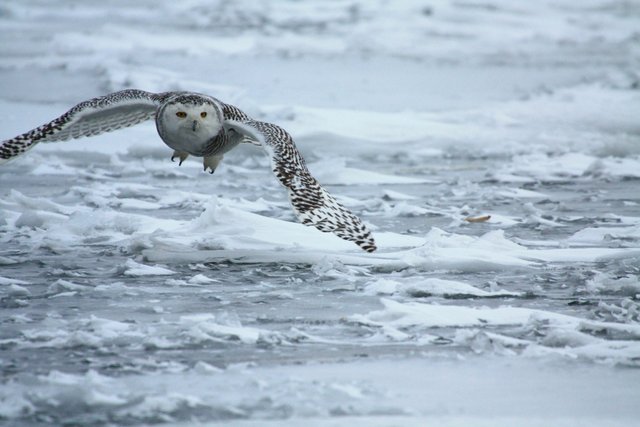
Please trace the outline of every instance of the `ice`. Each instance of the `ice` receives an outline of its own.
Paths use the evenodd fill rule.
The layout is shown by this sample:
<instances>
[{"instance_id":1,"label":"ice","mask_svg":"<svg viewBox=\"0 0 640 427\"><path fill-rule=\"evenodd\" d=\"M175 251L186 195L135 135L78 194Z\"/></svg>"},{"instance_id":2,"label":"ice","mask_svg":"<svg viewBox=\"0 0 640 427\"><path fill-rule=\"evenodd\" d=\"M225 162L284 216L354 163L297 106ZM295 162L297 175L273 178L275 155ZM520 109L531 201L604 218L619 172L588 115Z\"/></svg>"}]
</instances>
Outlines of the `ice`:
<instances>
[{"instance_id":1,"label":"ice","mask_svg":"<svg viewBox=\"0 0 640 427\"><path fill-rule=\"evenodd\" d=\"M218 282L216 279L213 279L206 276L202 274L198 274L191 277L188 281L188 283L193 284L199 285L203 285Z\"/></svg>"},{"instance_id":2,"label":"ice","mask_svg":"<svg viewBox=\"0 0 640 427\"><path fill-rule=\"evenodd\" d=\"M172 275L176 274L176 272L166 268L157 265L155 266L151 266L138 263L132 260L128 260L125 264L125 269L123 274L129 276L161 276Z\"/></svg>"},{"instance_id":3,"label":"ice","mask_svg":"<svg viewBox=\"0 0 640 427\"><path fill-rule=\"evenodd\" d=\"M222 369L216 367L205 362L201 361L200 361L196 363L194 367L194 371L195 371L202 374L209 375L216 374L222 372Z\"/></svg>"},{"instance_id":4,"label":"ice","mask_svg":"<svg viewBox=\"0 0 640 427\"><path fill-rule=\"evenodd\" d=\"M30 283L29 282L21 280L11 278L3 277L0 276L0 285L18 285L18 286L23 285L27 285Z\"/></svg>"},{"instance_id":5,"label":"ice","mask_svg":"<svg viewBox=\"0 0 640 427\"><path fill-rule=\"evenodd\" d=\"M580 153L569 153L558 156L553 156L537 154L524 156L514 160L515 165L509 167L509 172L517 176L526 176L545 181L561 181L581 176L585 174L593 174L603 176L630 177L637 177L640 164L636 158L605 158L601 159L593 156Z\"/></svg>"},{"instance_id":6,"label":"ice","mask_svg":"<svg viewBox=\"0 0 640 427\"><path fill-rule=\"evenodd\" d=\"M514 355L516 351L504 351L509 348L520 351L524 348L524 354L533 355L556 353L565 357L578 357L594 360L619 361L637 357L640 352L640 346L635 343L614 339L618 336L635 337L640 336L640 327L636 325L628 325L619 323L591 321L545 311L510 306L473 308L448 305L426 304L415 302L401 303L390 299L382 298L383 309L362 315L351 316L350 321L381 328L389 339L403 341L416 339L416 335L438 328L460 327L454 340L469 347L477 353L489 352ZM533 342L518 336L513 337L463 328L499 326L520 326L523 331L535 328L543 338ZM431 340L438 339L430 335L425 334L424 338ZM611 338L607 339L598 338L598 333ZM389 333L394 330L401 333Z\"/></svg>"},{"instance_id":7,"label":"ice","mask_svg":"<svg viewBox=\"0 0 640 427\"><path fill-rule=\"evenodd\" d=\"M48 286L47 291L52 294L57 294L72 293L86 291L90 289L90 287L84 285L80 285L63 279L59 279Z\"/></svg>"},{"instance_id":8,"label":"ice","mask_svg":"<svg viewBox=\"0 0 640 427\"><path fill-rule=\"evenodd\" d=\"M511 296L518 296L522 294L503 290L496 290L486 291L465 283L455 281L432 278L420 281L410 280L401 281L386 279L379 279L366 285L365 293L376 295L390 295L399 294L414 297L445 296L448 297L488 297Z\"/></svg>"},{"instance_id":9,"label":"ice","mask_svg":"<svg viewBox=\"0 0 640 427\"><path fill-rule=\"evenodd\" d=\"M16 297L21 297L30 296L31 292L26 287L16 284L11 283L13 284L9 284L4 292L8 293L8 295Z\"/></svg>"},{"instance_id":10,"label":"ice","mask_svg":"<svg viewBox=\"0 0 640 427\"><path fill-rule=\"evenodd\" d=\"M332 234L299 224L263 150L245 143L227 154L214 175L203 173L200 158L173 163L152 122L91 138L38 145L0 169L0 425L67 425L392 426L633 426L637 424L640 347L640 224L638 186L640 167L638 7L633 1L613 0L515 2L504 0L454 2L446 0L389 2L384 0L176 2L106 0L99 2L23 0L0 4L0 138L7 139L47 122L87 99L131 86L153 92L184 90L205 93L238 106L256 119L276 123L289 131L317 181L370 227L379 249L371 255Z\"/></svg>"},{"instance_id":11,"label":"ice","mask_svg":"<svg viewBox=\"0 0 640 427\"><path fill-rule=\"evenodd\" d=\"M617 227L609 227L585 228L575 233L567 239L569 242L582 243L596 244L608 239L615 239L636 240L640 240L640 225L628 227L621 226Z\"/></svg>"},{"instance_id":12,"label":"ice","mask_svg":"<svg viewBox=\"0 0 640 427\"><path fill-rule=\"evenodd\" d=\"M607 294L608 293L618 293L628 295L632 297L637 296L640 292L640 278L633 276L613 277L609 274L600 272L596 272L594 276L585 283L586 289L590 292Z\"/></svg>"},{"instance_id":13,"label":"ice","mask_svg":"<svg viewBox=\"0 0 640 427\"><path fill-rule=\"evenodd\" d=\"M328 185L352 185L365 184L369 185L384 184L416 184L433 183L436 181L407 177L389 175L346 167L343 159L329 159L309 165L309 168L317 179Z\"/></svg>"},{"instance_id":14,"label":"ice","mask_svg":"<svg viewBox=\"0 0 640 427\"><path fill-rule=\"evenodd\" d=\"M408 303L404 304L388 299L380 300L384 306L383 310L372 312L366 315L355 315L350 319L355 321L380 326L387 324L394 327L406 327L417 326L426 328L438 326L473 326L482 324L497 325L512 325L525 323L537 312L527 309L522 309L511 307L503 307L496 309L476 309L464 307L431 305L416 303ZM554 320L559 322L566 321L566 317L551 315L547 320Z\"/></svg>"},{"instance_id":15,"label":"ice","mask_svg":"<svg viewBox=\"0 0 640 427\"><path fill-rule=\"evenodd\" d=\"M386 200L415 200L418 198L417 197L406 194L397 191L386 189L388 190L384 190L383 194L383 198Z\"/></svg>"}]
</instances>

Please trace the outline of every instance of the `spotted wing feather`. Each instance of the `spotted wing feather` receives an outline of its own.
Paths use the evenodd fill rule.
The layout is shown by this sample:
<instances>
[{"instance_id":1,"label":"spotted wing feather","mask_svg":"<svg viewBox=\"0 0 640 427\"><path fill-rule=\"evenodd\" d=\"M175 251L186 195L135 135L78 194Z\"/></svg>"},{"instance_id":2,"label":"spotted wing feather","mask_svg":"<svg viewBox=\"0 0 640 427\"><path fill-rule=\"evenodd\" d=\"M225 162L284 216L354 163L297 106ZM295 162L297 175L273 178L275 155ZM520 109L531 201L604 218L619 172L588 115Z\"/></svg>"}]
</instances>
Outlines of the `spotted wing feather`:
<instances>
[{"instance_id":1,"label":"spotted wing feather","mask_svg":"<svg viewBox=\"0 0 640 427\"><path fill-rule=\"evenodd\" d=\"M132 126L154 117L159 104L168 94L156 94L134 89L117 92L80 103L64 114L50 122L14 138L4 141L0 145L0 164L5 162L25 152L39 142L49 142L60 141L87 136L92 136L122 128Z\"/></svg>"},{"instance_id":2,"label":"spotted wing feather","mask_svg":"<svg viewBox=\"0 0 640 427\"><path fill-rule=\"evenodd\" d=\"M291 136L282 128L274 124L253 120L236 108L231 106L226 106L224 110L228 125L237 131L241 132L258 141L267 151L271 155L272 169L281 184L287 188L290 200L297 217L303 224L315 227L324 232L331 232L345 240L354 242L364 250L368 252L376 251L376 245L371 233L359 218L342 205L322 187L319 183L310 173Z\"/></svg>"}]
</instances>

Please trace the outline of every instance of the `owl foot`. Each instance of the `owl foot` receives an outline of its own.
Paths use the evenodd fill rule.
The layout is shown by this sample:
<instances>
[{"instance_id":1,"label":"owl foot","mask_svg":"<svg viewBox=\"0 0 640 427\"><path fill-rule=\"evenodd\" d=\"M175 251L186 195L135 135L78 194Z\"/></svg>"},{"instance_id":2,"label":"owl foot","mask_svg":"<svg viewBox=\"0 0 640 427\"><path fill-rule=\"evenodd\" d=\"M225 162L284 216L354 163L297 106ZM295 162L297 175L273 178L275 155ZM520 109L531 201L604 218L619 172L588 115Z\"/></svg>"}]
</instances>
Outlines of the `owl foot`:
<instances>
[{"instance_id":1,"label":"owl foot","mask_svg":"<svg viewBox=\"0 0 640 427\"><path fill-rule=\"evenodd\" d=\"M176 150L175 149L171 158L172 163L176 157L180 159L179 164L180 167L181 165L188 156L189 154L185 152L180 152Z\"/></svg>"},{"instance_id":2,"label":"owl foot","mask_svg":"<svg viewBox=\"0 0 640 427\"><path fill-rule=\"evenodd\" d=\"M215 170L223 158L223 154L218 156L214 156L204 157L203 162L204 167L204 171L208 171L206 170L209 169L209 173L212 174L216 171Z\"/></svg>"}]
</instances>

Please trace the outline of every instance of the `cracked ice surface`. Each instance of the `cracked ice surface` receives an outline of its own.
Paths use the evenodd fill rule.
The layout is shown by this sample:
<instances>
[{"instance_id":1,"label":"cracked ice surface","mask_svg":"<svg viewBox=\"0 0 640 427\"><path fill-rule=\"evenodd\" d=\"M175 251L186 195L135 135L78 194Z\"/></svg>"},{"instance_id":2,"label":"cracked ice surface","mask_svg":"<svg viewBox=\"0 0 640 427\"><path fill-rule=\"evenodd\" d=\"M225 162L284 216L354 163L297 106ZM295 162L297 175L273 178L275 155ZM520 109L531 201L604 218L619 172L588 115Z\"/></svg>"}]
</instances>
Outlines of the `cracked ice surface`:
<instances>
[{"instance_id":1,"label":"cracked ice surface","mask_svg":"<svg viewBox=\"0 0 640 427\"><path fill-rule=\"evenodd\" d=\"M242 426L449 425L453 426L636 425L638 417L640 342L640 90L639 5L626 1L363 1L286 1L83 2L26 0L0 4L0 138L10 138L54 118L81 100L131 86L151 91L192 90L210 94L291 131L313 174L343 203L369 223L380 249L368 255L352 244L296 223L285 193L269 171L269 160L255 146L240 147L228 154L213 176L201 172L201 164L190 158L179 168L150 123L93 138L39 146L0 169L0 421L13 425L191 425L196 422ZM486 215L488 221L471 223L464 218Z\"/></svg>"}]
</instances>

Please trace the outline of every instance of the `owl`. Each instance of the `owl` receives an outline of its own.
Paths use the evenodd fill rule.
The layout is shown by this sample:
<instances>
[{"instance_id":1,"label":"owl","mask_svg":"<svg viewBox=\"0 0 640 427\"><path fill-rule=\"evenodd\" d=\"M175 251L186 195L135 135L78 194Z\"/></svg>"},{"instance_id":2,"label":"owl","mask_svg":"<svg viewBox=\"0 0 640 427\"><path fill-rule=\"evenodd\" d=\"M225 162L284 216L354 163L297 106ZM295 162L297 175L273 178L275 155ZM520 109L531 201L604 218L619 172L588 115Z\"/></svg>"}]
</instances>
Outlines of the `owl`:
<instances>
[{"instance_id":1,"label":"owl","mask_svg":"<svg viewBox=\"0 0 640 427\"><path fill-rule=\"evenodd\" d=\"M227 152L242 143L250 143L263 148L271 157L271 168L277 179L285 188L296 216L302 224L315 227L324 232L330 232L345 240L353 242L367 252L376 251L376 245L371 233L360 219L329 194L310 173L290 134L275 124L254 120L238 108L210 96L192 92L174 92L154 93L133 89L113 93L82 102L52 121L0 144L0 165L30 149L40 142L52 142L96 135L135 125L154 118L157 131L162 141L173 150L171 161L178 159L180 165L189 156L202 157L204 170L213 173Z\"/></svg>"}]
</instances>

